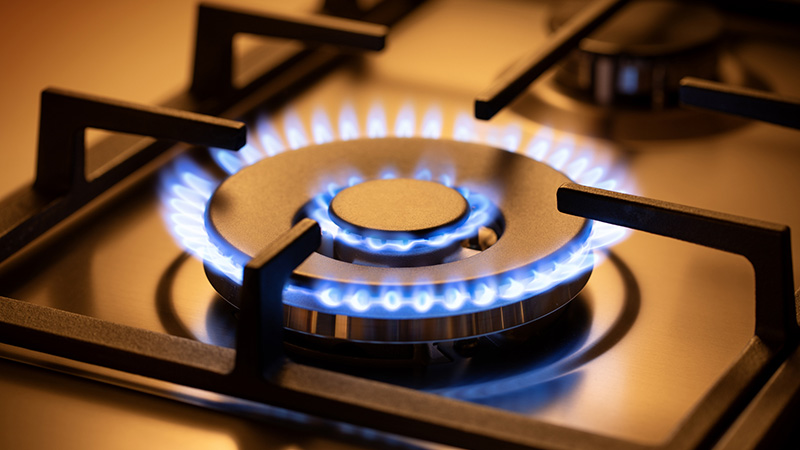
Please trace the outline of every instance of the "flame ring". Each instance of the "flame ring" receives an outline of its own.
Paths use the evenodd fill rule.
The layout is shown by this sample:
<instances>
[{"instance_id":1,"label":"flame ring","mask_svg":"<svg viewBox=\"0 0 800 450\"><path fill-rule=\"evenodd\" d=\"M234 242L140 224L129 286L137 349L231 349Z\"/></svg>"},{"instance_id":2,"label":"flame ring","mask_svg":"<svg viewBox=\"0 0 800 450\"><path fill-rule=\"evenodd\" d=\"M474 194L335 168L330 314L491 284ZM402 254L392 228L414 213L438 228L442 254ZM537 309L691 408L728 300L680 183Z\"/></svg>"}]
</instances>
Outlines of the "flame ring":
<instances>
[{"instance_id":1,"label":"flame ring","mask_svg":"<svg viewBox=\"0 0 800 450\"><path fill-rule=\"evenodd\" d=\"M466 111L456 114L452 131L442 130L442 111L435 104L423 114L419 128L415 128L415 112L411 104L406 104L398 113L394 135L404 138L418 135L433 139L441 139L443 131L457 141L485 143L514 152L518 152L563 172L578 183L605 189L620 190L621 168L600 142L557 132L543 126L531 136L517 124L510 124L504 128L477 122ZM241 282L243 260L219 247L210 238L204 219L207 204L220 180L205 171L191 159L179 158L161 173L163 212L170 231L185 250L204 261L208 273L222 278L235 289ZM318 108L311 117L311 138L297 114L291 111L283 115L284 138L276 127L281 121L261 116L255 123L256 138L237 153L211 148L211 154L221 168L231 175L265 157L272 157L288 150L340 140L346 141L362 137L358 118L351 104L343 104L338 121L338 131L332 126L327 113ZM447 295L451 300L471 293L479 297L477 302L495 303L498 294L506 301L521 293L564 290L561 281L583 271L579 277L586 279L595 257L602 257L602 250L628 235L625 229L602 223L595 223L585 244L567 259L553 262L553 269L526 279L515 275L475 290L466 291L463 285L454 285ZM302 296L318 306L327 302L358 307L363 306L364 292L341 293L329 288L305 292ZM392 133L386 121L382 105L375 103L366 121L366 138L382 138ZM388 312L408 300L389 287L378 300ZM307 288L292 282L284 292L286 300ZM293 307L287 304L286 311L313 313L316 319L339 317ZM291 314L285 320L288 328L301 329L296 326L301 315ZM512 303L486 312L501 318ZM415 304L430 305L429 296L424 292ZM508 314L531 316L527 310L512 311ZM453 305L459 302L441 299L436 303ZM361 318L349 316L348 323Z\"/></svg>"},{"instance_id":2,"label":"flame ring","mask_svg":"<svg viewBox=\"0 0 800 450\"><path fill-rule=\"evenodd\" d=\"M454 187L468 202L470 209L469 215L466 222L453 229L427 238L397 240L366 237L340 227L329 217L329 208L332 201L339 191L364 181L360 179L351 180L350 186L342 186L331 183L324 192L315 196L305 211L308 217L318 222L322 230L324 240L334 241L339 240L351 247L362 248L371 253L379 252L402 255L412 252L421 253L435 250L475 235L479 228L489 225L496 217L497 212L488 198L465 187ZM384 178L394 177L394 174L384 175Z\"/></svg>"},{"instance_id":3,"label":"flame ring","mask_svg":"<svg viewBox=\"0 0 800 450\"><path fill-rule=\"evenodd\" d=\"M378 177L384 164L395 165L398 173L409 173L424 158L433 173L446 172L449 166L468 183L458 183L489 198L502 210L505 224L503 236L489 249L471 257L444 264L393 269L356 265L314 254L295 271L294 292L310 294L305 301L285 299L287 304L325 312L369 317L418 318L476 312L532 297L581 274L592 266L592 253L588 241L591 225L587 220L558 213L555 206L555 189L568 178L551 168L522 156L482 145L424 139L382 139L326 144L276 156L248 167L227 179L216 191L210 201L206 218L206 228L217 248L225 248L234 260L246 261L282 232L308 201L303 188L318 191L308 184L321 177L345 178L348 171L364 171L361 179ZM512 167L516 169L497 177L497 167Z\"/></svg>"}]
</instances>

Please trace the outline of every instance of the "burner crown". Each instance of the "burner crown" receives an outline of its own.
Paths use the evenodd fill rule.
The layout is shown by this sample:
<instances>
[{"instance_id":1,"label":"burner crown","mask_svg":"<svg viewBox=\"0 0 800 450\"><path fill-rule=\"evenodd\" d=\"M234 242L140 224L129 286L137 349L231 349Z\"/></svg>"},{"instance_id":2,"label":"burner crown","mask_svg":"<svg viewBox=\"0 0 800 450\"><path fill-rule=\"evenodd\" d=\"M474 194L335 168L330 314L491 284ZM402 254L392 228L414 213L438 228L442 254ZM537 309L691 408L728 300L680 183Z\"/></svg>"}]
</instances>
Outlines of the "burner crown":
<instances>
[{"instance_id":1,"label":"burner crown","mask_svg":"<svg viewBox=\"0 0 800 450\"><path fill-rule=\"evenodd\" d=\"M330 206L330 215L333 222L343 228L366 237L389 239L402 239L428 237L461 224L468 218L469 206L465 198L456 190L436 182L413 179L400 178L371 180L342 190L333 199Z\"/></svg>"}]
</instances>

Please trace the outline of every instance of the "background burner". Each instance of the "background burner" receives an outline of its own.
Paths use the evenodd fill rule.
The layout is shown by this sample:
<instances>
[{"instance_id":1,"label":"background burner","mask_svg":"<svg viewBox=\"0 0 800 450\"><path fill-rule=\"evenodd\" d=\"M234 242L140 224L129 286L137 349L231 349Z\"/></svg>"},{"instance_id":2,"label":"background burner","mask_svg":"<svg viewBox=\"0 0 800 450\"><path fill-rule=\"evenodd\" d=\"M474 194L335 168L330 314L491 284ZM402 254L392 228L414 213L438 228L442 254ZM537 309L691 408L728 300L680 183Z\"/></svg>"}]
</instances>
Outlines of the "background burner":
<instances>
[{"instance_id":1,"label":"background burner","mask_svg":"<svg viewBox=\"0 0 800 450\"><path fill-rule=\"evenodd\" d=\"M598 104L658 109L677 105L679 81L684 75L714 80L718 79L718 52L723 30L721 15L711 7L666 0L646 0L631 3L595 32L581 41L579 46L562 64L555 77L556 82L579 95L583 95ZM566 3L555 11L550 25L557 30L574 14L577 4Z\"/></svg>"},{"instance_id":2,"label":"background burner","mask_svg":"<svg viewBox=\"0 0 800 450\"><path fill-rule=\"evenodd\" d=\"M546 73L510 106L513 111L530 120L569 132L615 140L646 140L694 138L730 131L748 123L740 118L681 108L678 103L679 82L682 77L691 76L720 81L726 84L770 90L757 74L758 67L751 68L737 54L739 42L734 31L727 29L721 13L712 7L667 0L643 0L629 3L602 26L587 37L557 66ZM587 2L573 2L554 5L550 23L551 28L557 29L573 16Z\"/></svg>"}]
</instances>

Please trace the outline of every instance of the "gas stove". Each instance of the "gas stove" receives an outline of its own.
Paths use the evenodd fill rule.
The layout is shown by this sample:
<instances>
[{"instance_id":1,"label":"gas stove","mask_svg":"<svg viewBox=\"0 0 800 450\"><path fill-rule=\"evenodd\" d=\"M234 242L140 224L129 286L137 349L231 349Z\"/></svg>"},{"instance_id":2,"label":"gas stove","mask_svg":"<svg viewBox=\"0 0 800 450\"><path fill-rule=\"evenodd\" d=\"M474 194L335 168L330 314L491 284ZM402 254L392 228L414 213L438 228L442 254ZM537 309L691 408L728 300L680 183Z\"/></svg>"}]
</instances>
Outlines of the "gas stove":
<instances>
[{"instance_id":1,"label":"gas stove","mask_svg":"<svg viewBox=\"0 0 800 450\"><path fill-rule=\"evenodd\" d=\"M130 57L138 75L106 78L103 71L66 64L50 77L20 58L20 76L65 85L42 92L38 144L34 122L7 132L18 150L4 152L0 288L1 443L8 448L164 447L411 448L791 448L797 444L800 386L795 297L799 248L790 242L789 227L800 225L800 210L793 208L800 137L796 128L800 37L787 20L793 5L697 4L644 1L581 3L415 1L276 5L182 5L76 5L75 25L99 16L116 24L95 28L83 59L129 32L131 40L106 57L108 71ZM191 73L188 53L196 19L196 52ZM47 35L61 51L61 21ZM21 7L3 16L21 23L29 12ZM39 149L33 186L21 173L33 165ZM137 16L153 26L152 32L133 25ZM64 15L55 4L45 18Z\"/></svg>"}]
</instances>

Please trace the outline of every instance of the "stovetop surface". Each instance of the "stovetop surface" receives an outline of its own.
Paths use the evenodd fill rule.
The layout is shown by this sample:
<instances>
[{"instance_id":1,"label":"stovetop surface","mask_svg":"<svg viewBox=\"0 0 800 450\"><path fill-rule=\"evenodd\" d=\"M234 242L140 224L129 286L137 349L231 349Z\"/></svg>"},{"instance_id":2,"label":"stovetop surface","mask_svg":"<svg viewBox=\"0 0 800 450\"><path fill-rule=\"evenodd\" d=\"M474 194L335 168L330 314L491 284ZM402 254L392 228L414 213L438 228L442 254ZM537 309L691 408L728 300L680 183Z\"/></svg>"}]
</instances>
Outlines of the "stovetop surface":
<instances>
[{"instance_id":1,"label":"stovetop surface","mask_svg":"<svg viewBox=\"0 0 800 450\"><path fill-rule=\"evenodd\" d=\"M753 333L753 274L746 259L643 233L635 233L612 249L612 257L596 269L576 304L591 321L557 359L544 357L527 372L502 375L491 384L448 393L553 423L647 444L657 444L667 439L692 407L734 361ZM205 278L201 263L183 254L167 230L158 208L158 178L152 175L109 204L98 208L2 268L0 294L120 323L223 345L232 344L231 318L213 312L220 300ZM81 4L61 23L55 3L31 31L12 26L12 36L0 40L20 44L2 51L21 62L3 75L3 132L11 142L2 153L2 193L9 193L32 175L38 98L31 93L50 84L146 103L156 102L183 86L188 76L193 10L188 3L116 4ZM318 107L334 118L348 101L362 118L377 100L390 119L410 100L420 118L433 104L443 111L444 130L451 129L457 114L471 111L472 98L505 67L546 37L547 4L524 2L435 1L425 5L391 31L386 50L333 73L292 101L289 109L276 114L276 124L292 113L307 121ZM57 441L60 448L184 447L205 448L370 448L397 443L316 428L310 432L300 424L250 421L0 360L0 391L4 400L0 410L0 441L6 448L39 448ZM800 210L793 201L800 189L797 131L751 122L732 131L701 138L652 141L583 141L607 150L625 164L634 194L788 225L800 230ZM735 54L775 92L799 95L800 55L792 43L757 37L735 44ZM506 110L495 122L516 123L532 135L541 127ZM795 281L800 280L800 244L793 244ZM15 8L4 21L25 20L31 12ZM313 5L297 4L296 9L309 10Z\"/></svg>"}]
</instances>

